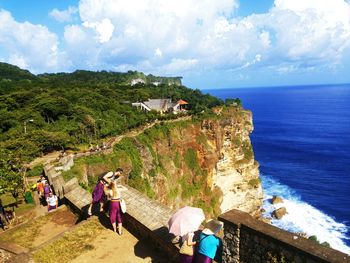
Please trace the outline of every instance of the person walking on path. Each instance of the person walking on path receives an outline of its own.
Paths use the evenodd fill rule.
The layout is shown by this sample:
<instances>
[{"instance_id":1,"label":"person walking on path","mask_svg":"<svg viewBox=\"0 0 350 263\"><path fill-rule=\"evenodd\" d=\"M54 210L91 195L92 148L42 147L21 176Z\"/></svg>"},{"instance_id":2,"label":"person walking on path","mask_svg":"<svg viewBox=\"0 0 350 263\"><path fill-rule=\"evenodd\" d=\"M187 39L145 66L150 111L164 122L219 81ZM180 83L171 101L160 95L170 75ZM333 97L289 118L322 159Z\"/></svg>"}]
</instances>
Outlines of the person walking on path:
<instances>
[{"instance_id":1,"label":"person walking on path","mask_svg":"<svg viewBox=\"0 0 350 263\"><path fill-rule=\"evenodd\" d=\"M50 191L48 198L46 199L48 206L48 212L50 212L52 210L57 209L58 205L58 199L56 195L55 195L51 192Z\"/></svg>"},{"instance_id":2,"label":"person walking on path","mask_svg":"<svg viewBox=\"0 0 350 263\"><path fill-rule=\"evenodd\" d=\"M114 172L109 172L99 178L99 180L93 191L92 196L92 201L88 209L88 213L91 217L92 213L92 208L94 204L100 204L100 212L103 212L104 208L104 204L106 201L106 196L104 192L105 186L106 183L108 185L117 178L123 173L123 169L121 168L116 168L118 169Z\"/></svg>"},{"instance_id":3,"label":"person walking on path","mask_svg":"<svg viewBox=\"0 0 350 263\"><path fill-rule=\"evenodd\" d=\"M219 221L215 220L211 220L206 223L205 227L200 235L200 238L198 250L195 256L195 263L212 263L215 257L216 262L221 263L222 261L222 242L220 238L215 235L223 228L223 223Z\"/></svg>"},{"instance_id":4,"label":"person walking on path","mask_svg":"<svg viewBox=\"0 0 350 263\"><path fill-rule=\"evenodd\" d=\"M44 195L44 199L47 200L47 198L48 198L51 191L51 188L47 180L46 179L44 185L43 189Z\"/></svg>"},{"instance_id":5,"label":"person walking on path","mask_svg":"<svg viewBox=\"0 0 350 263\"><path fill-rule=\"evenodd\" d=\"M127 190L127 188L121 185L118 185L116 180L114 180L106 190L105 192L108 197L110 197L109 216L113 229L114 232L117 232L117 222L118 224L118 234L122 236L122 215L120 203L121 199L121 195L120 192L123 191Z\"/></svg>"},{"instance_id":6,"label":"person walking on path","mask_svg":"<svg viewBox=\"0 0 350 263\"><path fill-rule=\"evenodd\" d=\"M41 179L37 181L37 189L39 196L39 198L42 198L44 191L44 186L42 181Z\"/></svg>"}]
</instances>

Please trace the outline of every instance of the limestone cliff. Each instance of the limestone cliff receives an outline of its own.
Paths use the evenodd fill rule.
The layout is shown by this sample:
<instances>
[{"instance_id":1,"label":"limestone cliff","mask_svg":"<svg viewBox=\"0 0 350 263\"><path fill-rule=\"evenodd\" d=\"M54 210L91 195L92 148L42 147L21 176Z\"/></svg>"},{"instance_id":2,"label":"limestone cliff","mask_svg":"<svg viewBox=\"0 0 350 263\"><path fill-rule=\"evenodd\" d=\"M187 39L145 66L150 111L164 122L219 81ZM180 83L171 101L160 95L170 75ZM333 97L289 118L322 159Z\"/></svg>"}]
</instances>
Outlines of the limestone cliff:
<instances>
[{"instance_id":1,"label":"limestone cliff","mask_svg":"<svg viewBox=\"0 0 350 263\"><path fill-rule=\"evenodd\" d=\"M136 147L140 155L141 165L140 177L143 181L137 181L134 167L136 162L129 162L131 174L128 182L137 188L143 183L149 184L149 188L144 189L150 196L174 208L180 207L184 205L193 205L203 207L208 214L218 214L234 208L253 214L257 212L261 205L263 195L259 177L258 163L255 161L249 136L253 129L251 112L238 107L217 108L214 116L198 120L176 123L159 125L137 137L132 142Z\"/></svg>"},{"instance_id":2,"label":"limestone cliff","mask_svg":"<svg viewBox=\"0 0 350 263\"><path fill-rule=\"evenodd\" d=\"M177 121L159 124L134 137L125 138L115 145L112 156L105 156L103 160L99 159L79 161L84 174L80 177L85 179L85 183L92 182L91 177L106 169L105 164L109 167L122 166L128 175L125 179L126 183L145 193L149 196L175 209L185 205L202 207L208 216L214 216L231 209L235 208L254 214L258 211L262 202L262 190L259 177L258 163L255 161L249 136L253 129L251 112L233 106L216 109L213 114L207 116L186 121ZM104 167L100 162L104 162Z\"/></svg>"}]
</instances>

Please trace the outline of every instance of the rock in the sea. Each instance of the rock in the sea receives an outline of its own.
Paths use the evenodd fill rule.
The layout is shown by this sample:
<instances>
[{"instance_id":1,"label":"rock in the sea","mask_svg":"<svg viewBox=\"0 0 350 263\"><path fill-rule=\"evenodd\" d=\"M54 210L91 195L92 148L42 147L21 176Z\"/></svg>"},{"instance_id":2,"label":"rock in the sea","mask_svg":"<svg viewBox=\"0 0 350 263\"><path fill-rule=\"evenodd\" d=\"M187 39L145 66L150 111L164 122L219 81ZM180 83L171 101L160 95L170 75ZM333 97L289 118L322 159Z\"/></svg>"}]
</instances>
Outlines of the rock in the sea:
<instances>
[{"instance_id":1,"label":"rock in the sea","mask_svg":"<svg viewBox=\"0 0 350 263\"><path fill-rule=\"evenodd\" d=\"M287 211L285 207L280 207L282 208L277 209L272 212L272 216L277 219L281 219L286 213L287 215Z\"/></svg>"},{"instance_id":2,"label":"rock in the sea","mask_svg":"<svg viewBox=\"0 0 350 263\"><path fill-rule=\"evenodd\" d=\"M273 196L272 200L271 201L272 204L283 203L283 199L281 197L277 196Z\"/></svg>"}]
</instances>

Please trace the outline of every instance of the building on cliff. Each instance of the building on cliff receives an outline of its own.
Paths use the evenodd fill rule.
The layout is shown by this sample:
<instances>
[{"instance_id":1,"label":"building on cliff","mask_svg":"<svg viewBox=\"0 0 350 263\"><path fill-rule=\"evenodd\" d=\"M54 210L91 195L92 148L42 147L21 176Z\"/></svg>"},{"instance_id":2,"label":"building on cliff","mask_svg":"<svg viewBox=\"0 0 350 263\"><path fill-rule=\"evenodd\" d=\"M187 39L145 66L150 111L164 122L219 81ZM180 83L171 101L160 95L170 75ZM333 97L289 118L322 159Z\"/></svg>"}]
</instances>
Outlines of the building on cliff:
<instances>
[{"instance_id":1,"label":"building on cliff","mask_svg":"<svg viewBox=\"0 0 350 263\"><path fill-rule=\"evenodd\" d=\"M189 104L189 103L181 99L174 103L173 103L171 99L149 99L148 101L132 103L132 106L140 108L141 110L148 111L154 110L161 113L161 114L171 112L175 114L182 112L186 112L188 108Z\"/></svg>"}]
</instances>

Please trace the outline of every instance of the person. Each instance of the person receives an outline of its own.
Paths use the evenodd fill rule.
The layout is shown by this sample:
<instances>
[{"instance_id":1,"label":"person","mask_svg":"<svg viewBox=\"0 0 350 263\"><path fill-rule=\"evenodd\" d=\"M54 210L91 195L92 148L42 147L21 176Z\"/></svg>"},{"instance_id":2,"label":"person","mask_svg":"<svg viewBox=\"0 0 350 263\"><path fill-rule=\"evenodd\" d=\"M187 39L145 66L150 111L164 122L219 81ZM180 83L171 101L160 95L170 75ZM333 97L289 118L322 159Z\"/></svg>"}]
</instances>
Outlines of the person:
<instances>
[{"instance_id":1,"label":"person","mask_svg":"<svg viewBox=\"0 0 350 263\"><path fill-rule=\"evenodd\" d=\"M189 246L193 249L196 244L196 243L194 240L193 242L194 234L193 232L190 232L185 235L181 237L182 243L188 242L187 243L188 247ZM180 254L180 262L183 263L190 263L194 262L194 255L190 255Z\"/></svg>"},{"instance_id":2,"label":"person","mask_svg":"<svg viewBox=\"0 0 350 263\"><path fill-rule=\"evenodd\" d=\"M0 219L2 226L2 227L4 230L8 228L8 226L9 222L6 216L6 213L4 207L2 203L2 201L0 198Z\"/></svg>"},{"instance_id":3,"label":"person","mask_svg":"<svg viewBox=\"0 0 350 263\"><path fill-rule=\"evenodd\" d=\"M37 191L39 195L39 199L40 198L43 196L44 190L44 186L42 180L38 180L37 183Z\"/></svg>"},{"instance_id":4,"label":"person","mask_svg":"<svg viewBox=\"0 0 350 263\"><path fill-rule=\"evenodd\" d=\"M44 198L46 201L49 196L50 191L51 193L51 189L49 184L47 180L45 180L44 183L43 191L44 195Z\"/></svg>"},{"instance_id":5,"label":"person","mask_svg":"<svg viewBox=\"0 0 350 263\"><path fill-rule=\"evenodd\" d=\"M221 262L222 258L222 242L220 238L215 235L223 228L223 223L219 221L215 220L209 220L206 224L199 238L199 244L197 252L195 258L195 263L212 263L215 257L216 262Z\"/></svg>"},{"instance_id":6,"label":"person","mask_svg":"<svg viewBox=\"0 0 350 263\"><path fill-rule=\"evenodd\" d=\"M106 173L102 178L106 185L110 185L111 183L112 182L117 179L122 175L123 171L123 169L121 168L117 168L115 172L109 171L111 172Z\"/></svg>"},{"instance_id":7,"label":"person","mask_svg":"<svg viewBox=\"0 0 350 263\"><path fill-rule=\"evenodd\" d=\"M110 197L109 217L113 228L113 232L117 232L117 225L116 225L118 222L118 234L122 236L122 215L121 208L120 204L121 196L120 192L128 189L122 185L118 185L116 180L113 180L105 191L106 196Z\"/></svg>"},{"instance_id":8,"label":"person","mask_svg":"<svg viewBox=\"0 0 350 263\"><path fill-rule=\"evenodd\" d=\"M57 208L58 206L58 199L56 195L55 195L51 192L50 192L48 197L47 197L46 201L48 205L48 212Z\"/></svg>"},{"instance_id":9,"label":"person","mask_svg":"<svg viewBox=\"0 0 350 263\"><path fill-rule=\"evenodd\" d=\"M98 182L95 187L92 194L92 201L88 209L88 213L91 217L92 213L92 209L93 205L99 203L100 205L100 212L103 212L104 208L104 204L106 200L106 196L104 192L105 186L106 185L108 185L117 178L123 173L123 169L121 168L117 168L115 172L109 172L99 178Z\"/></svg>"}]
</instances>

